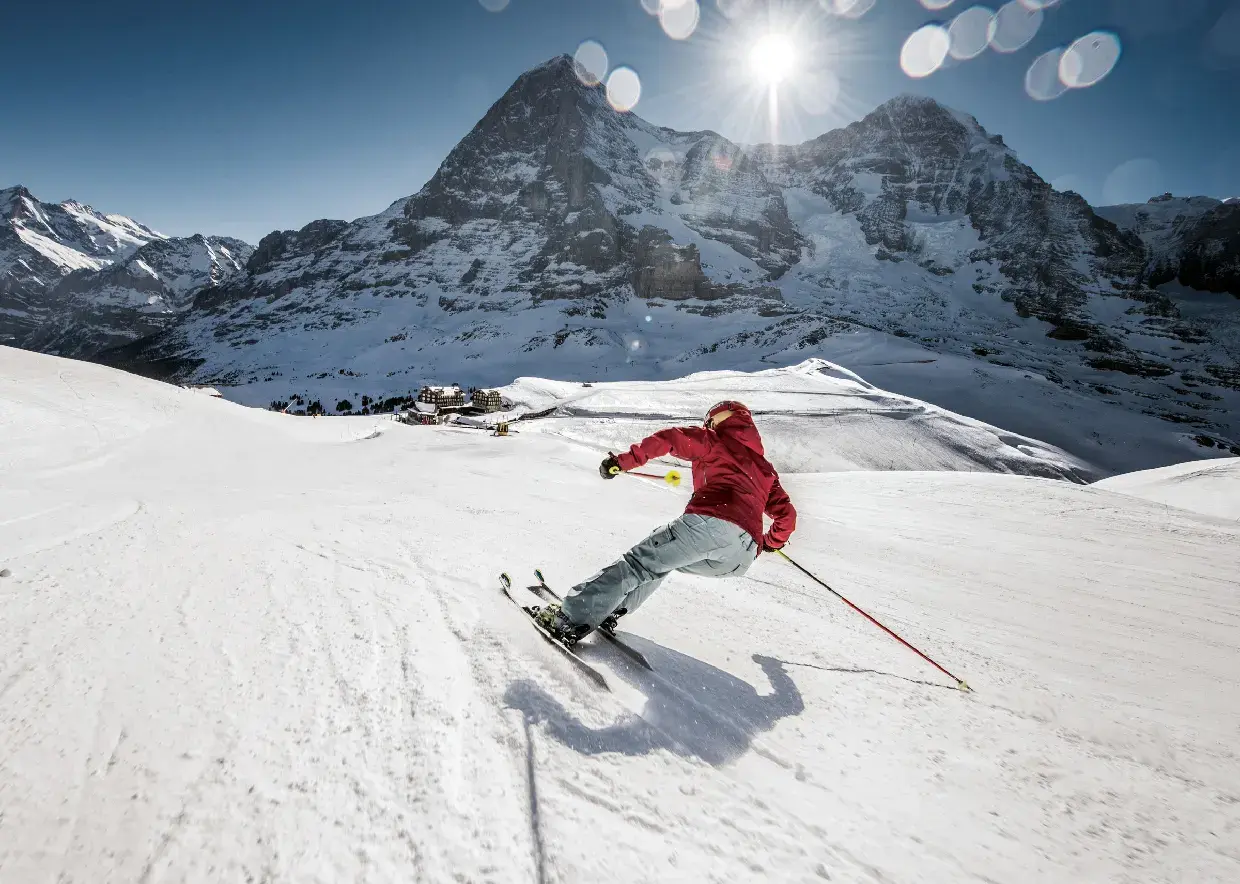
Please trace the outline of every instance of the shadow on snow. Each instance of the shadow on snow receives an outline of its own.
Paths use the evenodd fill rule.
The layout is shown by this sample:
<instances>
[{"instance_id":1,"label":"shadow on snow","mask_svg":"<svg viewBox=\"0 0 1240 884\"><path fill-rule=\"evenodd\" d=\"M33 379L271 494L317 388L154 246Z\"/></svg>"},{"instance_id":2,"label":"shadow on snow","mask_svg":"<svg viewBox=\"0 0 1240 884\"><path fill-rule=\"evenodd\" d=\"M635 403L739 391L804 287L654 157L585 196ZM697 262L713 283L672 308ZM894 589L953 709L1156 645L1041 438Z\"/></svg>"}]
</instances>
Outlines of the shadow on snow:
<instances>
[{"instance_id":1,"label":"shadow on snow","mask_svg":"<svg viewBox=\"0 0 1240 884\"><path fill-rule=\"evenodd\" d=\"M711 665L638 637L626 635L624 640L646 656L656 671L640 670L619 658L614 670L648 698L641 714L629 714L603 728L592 728L574 717L558 699L532 680L514 682L504 695L508 707L521 711L529 723L543 725L548 735L583 755L618 753L635 756L665 750L720 766L735 760L749 750L755 737L773 728L780 719L800 714L805 709L801 694L780 660L758 654L751 658L761 669L774 692L763 693L745 681ZM588 654L611 651L602 645L585 647Z\"/></svg>"}]
</instances>

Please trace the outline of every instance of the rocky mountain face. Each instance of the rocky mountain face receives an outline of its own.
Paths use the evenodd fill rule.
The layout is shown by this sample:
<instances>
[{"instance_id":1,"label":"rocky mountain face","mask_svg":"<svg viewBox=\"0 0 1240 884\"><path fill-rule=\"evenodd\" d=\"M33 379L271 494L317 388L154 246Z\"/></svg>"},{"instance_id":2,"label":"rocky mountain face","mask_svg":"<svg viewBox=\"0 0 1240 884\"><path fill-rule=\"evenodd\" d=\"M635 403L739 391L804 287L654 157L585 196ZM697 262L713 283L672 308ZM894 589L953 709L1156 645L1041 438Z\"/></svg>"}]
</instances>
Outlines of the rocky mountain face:
<instances>
[{"instance_id":1,"label":"rocky mountain face","mask_svg":"<svg viewBox=\"0 0 1240 884\"><path fill-rule=\"evenodd\" d=\"M54 306L55 314L32 332L24 343L26 348L61 356L86 358L107 349L138 340L171 328L192 304L193 296L204 287L217 285L243 270L254 248L233 238L195 236L184 238L157 239L141 247L126 258L99 270L78 270L66 275L46 292L45 301Z\"/></svg>"},{"instance_id":2,"label":"rocky mountain face","mask_svg":"<svg viewBox=\"0 0 1240 884\"><path fill-rule=\"evenodd\" d=\"M881 262L913 261L932 276L945 277L964 272L966 282L977 294L1011 303L1018 317L1034 317L1052 325L1049 336L1090 342L1114 354L1122 351L1109 310L1098 311L1098 297L1125 299L1134 315L1158 317L1170 314L1168 300L1136 283L1141 270L1141 245L1135 236L1100 218L1078 194L1056 192L1004 145L1001 136L991 136L971 117L924 98L902 97L889 102L859 122L797 147L763 147L758 150L767 177L805 197L811 227L826 215L853 217L873 258ZM844 297L860 321L870 318L874 300L866 293L861 299ZM848 289L833 278L824 280L826 288Z\"/></svg>"},{"instance_id":3,"label":"rocky mountain face","mask_svg":"<svg viewBox=\"0 0 1240 884\"><path fill-rule=\"evenodd\" d=\"M21 345L27 336L56 312L45 295L63 276L76 270L96 271L131 254L138 248L162 235L124 216L100 214L91 208L71 201L56 205L40 202L24 187L18 186L0 190L0 343Z\"/></svg>"},{"instance_id":4,"label":"rocky mountain face","mask_svg":"<svg viewBox=\"0 0 1240 884\"><path fill-rule=\"evenodd\" d=\"M1143 279L1154 287L1173 281L1200 291L1224 293L1240 298L1240 199L1224 201L1202 196L1178 198L1168 193L1154 198L1145 204L1130 204L1102 207L1096 211L1122 229L1140 236L1146 248L1146 264Z\"/></svg>"},{"instance_id":5,"label":"rocky mountain face","mask_svg":"<svg viewBox=\"0 0 1240 884\"><path fill-rule=\"evenodd\" d=\"M256 404L300 394L322 399L388 396L430 381L497 384L522 374L578 378L665 377L703 368L741 368L826 355L861 338L920 357L909 363L963 359L978 372L1025 378L1031 391L1090 413L1123 412L1166 423L1168 433L1232 445L1240 390L1235 349L1145 281L1146 247L1139 235L1097 214L1077 194L1057 192L974 119L924 98L896 98L853 125L796 147L740 146L712 132L679 133L611 109L600 87L583 84L570 58L558 58L522 76L454 150L424 188L377 215L352 222L324 221L265 237L242 271L196 293L190 310L173 328L102 357L115 364L168 377L222 385L231 397ZM933 389L907 390L935 401Z\"/></svg>"},{"instance_id":6,"label":"rocky mountain face","mask_svg":"<svg viewBox=\"0 0 1240 884\"><path fill-rule=\"evenodd\" d=\"M22 186L0 191L0 342L64 356L82 357L166 330L187 310L196 292L242 270L253 249L239 240L217 237L170 238L122 215L105 215L74 201L57 204L42 203Z\"/></svg>"}]
</instances>

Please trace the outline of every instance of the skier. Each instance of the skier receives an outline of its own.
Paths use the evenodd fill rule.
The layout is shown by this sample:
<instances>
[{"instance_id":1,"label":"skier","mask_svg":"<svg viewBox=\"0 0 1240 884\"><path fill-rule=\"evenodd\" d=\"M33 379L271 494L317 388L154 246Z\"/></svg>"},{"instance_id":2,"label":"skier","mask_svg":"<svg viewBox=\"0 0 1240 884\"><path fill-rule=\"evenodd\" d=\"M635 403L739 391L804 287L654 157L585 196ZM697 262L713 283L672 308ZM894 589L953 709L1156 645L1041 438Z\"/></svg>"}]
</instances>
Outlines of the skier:
<instances>
[{"instance_id":1,"label":"skier","mask_svg":"<svg viewBox=\"0 0 1240 884\"><path fill-rule=\"evenodd\" d=\"M722 401L710 409L702 427L682 427L659 431L620 455L611 454L600 464L600 473L605 480L669 453L691 462L694 492L682 517L659 529L586 582L575 586L561 604L549 604L538 613L538 622L569 645L598 627L614 632L617 618L637 609L673 570L711 577L742 576L762 552L778 550L786 544L795 528L796 512L775 471L764 456L763 444L749 409L737 401ZM773 517L771 529L763 531L763 514Z\"/></svg>"}]
</instances>

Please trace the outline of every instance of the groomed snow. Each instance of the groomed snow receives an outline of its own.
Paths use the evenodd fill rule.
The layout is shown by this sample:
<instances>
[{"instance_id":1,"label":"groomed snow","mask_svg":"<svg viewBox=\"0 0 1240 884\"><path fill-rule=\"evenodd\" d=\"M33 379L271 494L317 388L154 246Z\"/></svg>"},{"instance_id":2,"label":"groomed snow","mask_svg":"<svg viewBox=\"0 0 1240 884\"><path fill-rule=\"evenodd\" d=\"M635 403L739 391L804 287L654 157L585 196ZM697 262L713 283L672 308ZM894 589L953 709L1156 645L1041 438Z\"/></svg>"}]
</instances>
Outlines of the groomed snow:
<instances>
[{"instance_id":1,"label":"groomed snow","mask_svg":"<svg viewBox=\"0 0 1240 884\"><path fill-rule=\"evenodd\" d=\"M507 568L521 584L538 565L561 587L586 576L682 507L687 492L634 478L598 479L598 447L540 431L497 439L477 430L404 426L371 418L298 418L255 410L94 366L0 347L0 571L0 757L0 881L812 881L855 882L1232 881L1240 879L1240 598L1240 526L1111 491L1038 478L963 472L788 472L786 484L802 514L790 554L970 681L969 696L779 560L764 558L740 581L676 576L623 628L657 671L642 675L599 647L585 650L616 688L608 695L588 687L497 593L496 572Z\"/></svg>"},{"instance_id":2,"label":"groomed snow","mask_svg":"<svg viewBox=\"0 0 1240 884\"><path fill-rule=\"evenodd\" d=\"M1240 520L1240 458L1229 458L1205 463L1194 462L1118 476L1097 483L1096 487L1131 495L1204 514L1232 520Z\"/></svg>"}]
</instances>

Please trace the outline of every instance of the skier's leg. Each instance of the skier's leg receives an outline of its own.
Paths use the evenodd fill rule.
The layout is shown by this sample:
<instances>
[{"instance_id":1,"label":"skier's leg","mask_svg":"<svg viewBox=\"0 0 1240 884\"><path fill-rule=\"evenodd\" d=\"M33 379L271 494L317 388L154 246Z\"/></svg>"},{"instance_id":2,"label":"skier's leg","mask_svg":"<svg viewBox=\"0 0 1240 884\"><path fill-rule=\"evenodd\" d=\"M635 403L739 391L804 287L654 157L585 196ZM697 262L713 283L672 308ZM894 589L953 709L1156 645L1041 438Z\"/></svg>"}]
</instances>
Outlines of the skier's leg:
<instances>
[{"instance_id":1,"label":"skier's leg","mask_svg":"<svg viewBox=\"0 0 1240 884\"><path fill-rule=\"evenodd\" d=\"M665 579L666 575L655 580L642 584L624 596L622 600L616 607L616 611L623 610L626 615L635 611L659 588Z\"/></svg>"},{"instance_id":2,"label":"skier's leg","mask_svg":"<svg viewBox=\"0 0 1240 884\"><path fill-rule=\"evenodd\" d=\"M575 587L565 597L561 610L572 622L596 628L608 615L621 606L633 610L626 600L631 594L637 606L646 600L667 574L691 564L712 558L721 547L720 539L706 525L706 518L695 514L687 514L655 532L586 582Z\"/></svg>"},{"instance_id":3,"label":"skier's leg","mask_svg":"<svg viewBox=\"0 0 1240 884\"><path fill-rule=\"evenodd\" d=\"M756 559L758 554L757 543L748 532L731 523L712 517L706 517L709 521L707 527L721 544L720 549L704 560L681 567L681 571L699 576L723 577L728 576L743 576Z\"/></svg>"},{"instance_id":4,"label":"skier's leg","mask_svg":"<svg viewBox=\"0 0 1240 884\"><path fill-rule=\"evenodd\" d=\"M742 576L757 557L757 544L747 532L729 522L706 515L703 519L702 529L710 533L721 546L707 558L679 567L679 571L701 576ZM641 585L627 594L617 608L631 614L646 601L662 583L663 577L655 581Z\"/></svg>"}]
</instances>

